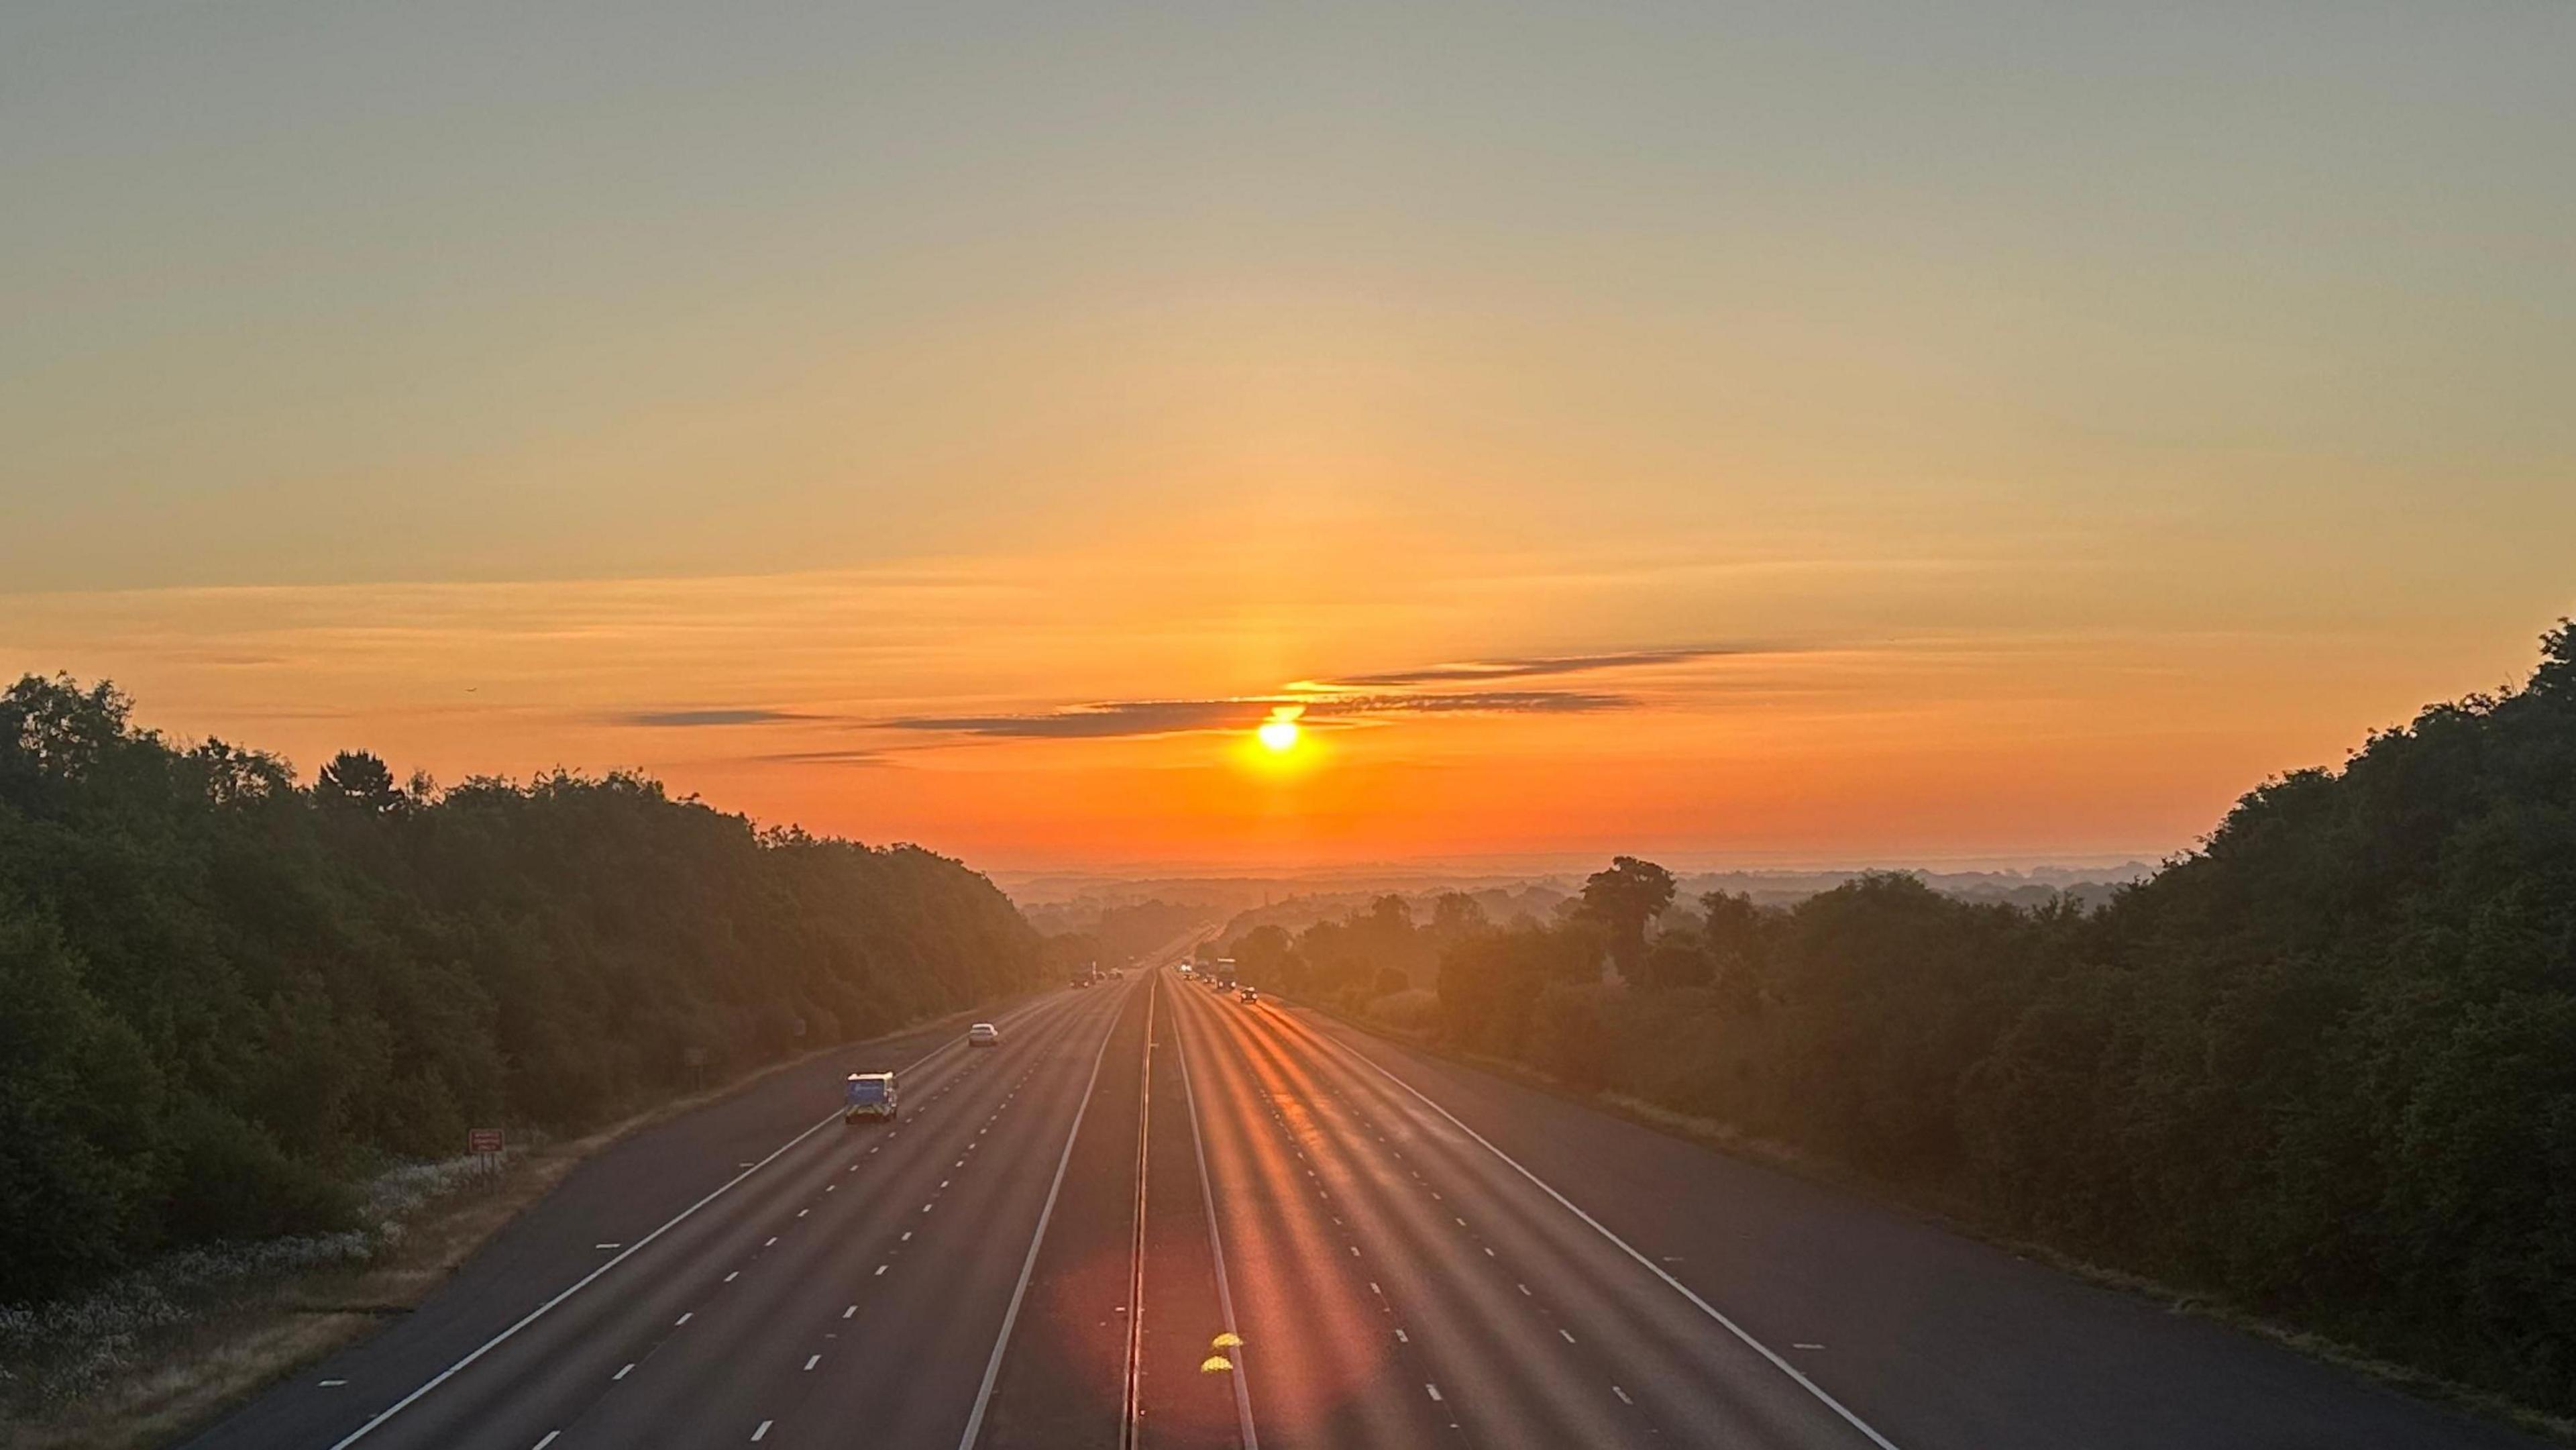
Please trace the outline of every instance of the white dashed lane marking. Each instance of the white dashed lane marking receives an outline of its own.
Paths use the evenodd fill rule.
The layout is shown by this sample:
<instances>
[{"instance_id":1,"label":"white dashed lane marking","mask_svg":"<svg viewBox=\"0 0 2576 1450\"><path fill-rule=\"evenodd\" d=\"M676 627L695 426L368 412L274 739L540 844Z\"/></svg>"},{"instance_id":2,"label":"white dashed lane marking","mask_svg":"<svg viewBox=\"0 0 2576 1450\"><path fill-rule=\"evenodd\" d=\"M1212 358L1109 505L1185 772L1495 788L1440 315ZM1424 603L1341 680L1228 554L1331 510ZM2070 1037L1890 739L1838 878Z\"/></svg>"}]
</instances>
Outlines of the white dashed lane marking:
<instances>
[{"instance_id":1,"label":"white dashed lane marking","mask_svg":"<svg viewBox=\"0 0 2576 1450\"><path fill-rule=\"evenodd\" d=\"M611 1379L621 1381L637 1366L631 1361L614 1374Z\"/></svg>"}]
</instances>

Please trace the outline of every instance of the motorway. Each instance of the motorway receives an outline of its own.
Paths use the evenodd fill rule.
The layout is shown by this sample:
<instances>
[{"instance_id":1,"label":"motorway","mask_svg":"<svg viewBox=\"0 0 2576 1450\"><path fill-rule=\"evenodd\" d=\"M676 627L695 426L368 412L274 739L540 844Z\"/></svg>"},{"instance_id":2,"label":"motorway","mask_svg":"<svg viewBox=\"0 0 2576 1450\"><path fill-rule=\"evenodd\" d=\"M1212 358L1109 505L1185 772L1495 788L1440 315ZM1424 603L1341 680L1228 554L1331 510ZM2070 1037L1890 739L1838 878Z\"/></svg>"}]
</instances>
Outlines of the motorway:
<instances>
[{"instance_id":1,"label":"motorway","mask_svg":"<svg viewBox=\"0 0 2576 1450\"><path fill-rule=\"evenodd\" d=\"M2089 1285L1931 1225L1271 1002L1249 1005L1157 970L996 1008L1003 1044L970 1050L952 1026L854 1046L631 1137L583 1165L411 1314L262 1395L190 1443L208 1450L701 1446L1366 1447L1740 1446L1926 1450L2369 1447L2500 1450L2539 1442L2385 1390L2252 1337ZM833 1110L844 1072L899 1070L905 1111L893 1126L844 1127Z\"/></svg>"}]
</instances>

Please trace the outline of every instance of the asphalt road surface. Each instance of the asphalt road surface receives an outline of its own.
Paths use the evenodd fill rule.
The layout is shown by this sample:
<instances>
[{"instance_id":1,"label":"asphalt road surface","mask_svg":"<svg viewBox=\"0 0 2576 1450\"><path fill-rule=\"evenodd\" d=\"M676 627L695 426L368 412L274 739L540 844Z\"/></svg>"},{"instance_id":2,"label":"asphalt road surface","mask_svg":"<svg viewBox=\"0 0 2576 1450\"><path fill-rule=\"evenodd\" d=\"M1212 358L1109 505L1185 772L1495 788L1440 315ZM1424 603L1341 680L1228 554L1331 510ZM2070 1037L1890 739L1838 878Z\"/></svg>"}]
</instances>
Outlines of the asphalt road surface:
<instances>
[{"instance_id":1,"label":"asphalt road surface","mask_svg":"<svg viewBox=\"0 0 2576 1450\"><path fill-rule=\"evenodd\" d=\"M1269 1002L1248 1005L1158 970L997 1010L1001 1045L970 1049L952 1029L862 1044L633 1137L579 1168L412 1314L260 1397L191 1443L202 1448L779 1446L956 1447L1829 1447L1833 1450L2163 1450L2499 1450L2538 1442L2378 1388L2255 1338L2088 1285L1921 1222ZM843 1126L835 1109L843 1073L898 1070L904 1111L896 1125Z\"/></svg>"}]
</instances>

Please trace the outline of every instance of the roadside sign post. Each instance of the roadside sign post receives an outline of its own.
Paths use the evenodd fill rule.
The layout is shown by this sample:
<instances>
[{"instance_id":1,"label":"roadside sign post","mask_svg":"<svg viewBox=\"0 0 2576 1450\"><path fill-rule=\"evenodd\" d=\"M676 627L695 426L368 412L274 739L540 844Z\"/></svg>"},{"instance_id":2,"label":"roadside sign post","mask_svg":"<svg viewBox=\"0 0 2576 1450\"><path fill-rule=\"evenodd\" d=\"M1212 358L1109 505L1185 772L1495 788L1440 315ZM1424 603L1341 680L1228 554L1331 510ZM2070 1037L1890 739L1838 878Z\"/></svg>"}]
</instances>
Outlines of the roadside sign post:
<instances>
[{"instance_id":1,"label":"roadside sign post","mask_svg":"<svg viewBox=\"0 0 2576 1450\"><path fill-rule=\"evenodd\" d=\"M488 1179L497 1180L502 1165L505 1142L503 1130L497 1127L477 1127L469 1130L469 1150L480 1162L482 1175Z\"/></svg>"}]
</instances>

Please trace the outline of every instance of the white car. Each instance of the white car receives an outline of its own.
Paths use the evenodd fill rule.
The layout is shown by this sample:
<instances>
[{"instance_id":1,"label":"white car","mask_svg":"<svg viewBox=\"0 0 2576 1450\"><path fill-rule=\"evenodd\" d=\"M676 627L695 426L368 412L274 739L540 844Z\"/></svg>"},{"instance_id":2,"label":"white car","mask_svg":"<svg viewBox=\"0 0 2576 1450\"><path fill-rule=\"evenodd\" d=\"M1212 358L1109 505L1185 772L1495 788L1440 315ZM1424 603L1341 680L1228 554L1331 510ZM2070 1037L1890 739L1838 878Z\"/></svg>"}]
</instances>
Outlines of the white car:
<instances>
[{"instance_id":1,"label":"white car","mask_svg":"<svg viewBox=\"0 0 2576 1450\"><path fill-rule=\"evenodd\" d=\"M969 1046L996 1046L1001 1040L1001 1036L994 1024L987 1022L978 1022L970 1026L966 1039Z\"/></svg>"}]
</instances>

